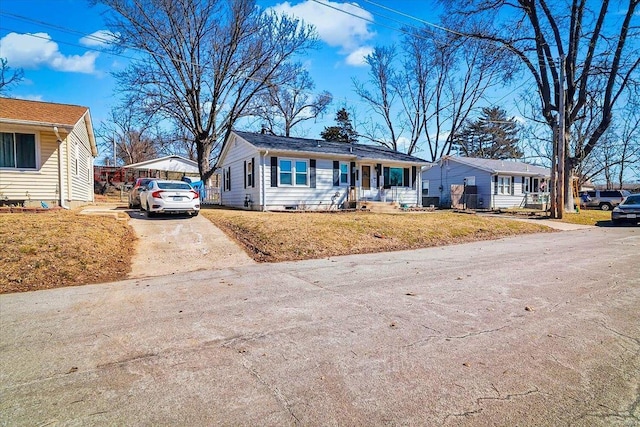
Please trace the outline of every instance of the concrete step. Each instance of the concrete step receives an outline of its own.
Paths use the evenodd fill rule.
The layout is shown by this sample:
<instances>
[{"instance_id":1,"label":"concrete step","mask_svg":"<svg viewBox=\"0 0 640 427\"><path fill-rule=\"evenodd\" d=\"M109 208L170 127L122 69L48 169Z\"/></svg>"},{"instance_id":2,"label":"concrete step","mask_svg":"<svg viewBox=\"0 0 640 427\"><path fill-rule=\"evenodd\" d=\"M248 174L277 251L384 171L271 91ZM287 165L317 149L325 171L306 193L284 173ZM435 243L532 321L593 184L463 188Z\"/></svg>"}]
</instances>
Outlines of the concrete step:
<instances>
[{"instance_id":1,"label":"concrete step","mask_svg":"<svg viewBox=\"0 0 640 427\"><path fill-rule=\"evenodd\" d=\"M361 201L357 203L357 209L366 209L372 212L381 213L397 213L401 211L397 202L391 202L369 201Z\"/></svg>"}]
</instances>

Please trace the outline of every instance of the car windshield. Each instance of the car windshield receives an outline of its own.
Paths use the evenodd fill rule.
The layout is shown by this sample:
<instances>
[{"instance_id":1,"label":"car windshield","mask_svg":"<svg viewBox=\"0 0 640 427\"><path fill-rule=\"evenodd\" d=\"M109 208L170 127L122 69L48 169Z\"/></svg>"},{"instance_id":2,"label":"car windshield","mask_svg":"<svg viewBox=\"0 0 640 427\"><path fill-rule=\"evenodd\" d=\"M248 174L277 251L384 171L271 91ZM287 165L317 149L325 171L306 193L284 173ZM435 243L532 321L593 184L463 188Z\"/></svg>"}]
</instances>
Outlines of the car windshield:
<instances>
[{"instance_id":1,"label":"car windshield","mask_svg":"<svg viewBox=\"0 0 640 427\"><path fill-rule=\"evenodd\" d=\"M640 204L640 194L635 194L637 195L632 195L627 197L623 204L625 205L629 205Z\"/></svg>"},{"instance_id":2,"label":"car windshield","mask_svg":"<svg viewBox=\"0 0 640 427\"><path fill-rule=\"evenodd\" d=\"M191 190L191 188L189 184L182 182L158 182L157 184L159 189L170 190Z\"/></svg>"}]
</instances>

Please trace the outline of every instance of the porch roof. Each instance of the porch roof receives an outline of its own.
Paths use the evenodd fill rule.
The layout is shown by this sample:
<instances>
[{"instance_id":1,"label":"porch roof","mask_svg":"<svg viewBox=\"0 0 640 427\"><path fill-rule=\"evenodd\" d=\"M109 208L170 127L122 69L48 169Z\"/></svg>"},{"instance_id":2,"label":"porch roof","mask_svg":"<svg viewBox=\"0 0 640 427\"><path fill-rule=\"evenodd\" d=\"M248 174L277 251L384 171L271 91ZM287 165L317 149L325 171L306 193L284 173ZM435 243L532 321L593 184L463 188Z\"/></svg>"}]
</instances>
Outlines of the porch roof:
<instances>
[{"instance_id":1,"label":"porch roof","mask_svg":"<svg viewBox=\"0 0 640 427\"><path fill-rule=\"evenodd\" d=\"M305 154L315 154L332 155L338 158L352 158L358 160L385 161L418 164L427 164L430 163L420 158L379 146L360 144L354 143L354 144L302 138L284 137L258 133L234 131L235 134L260 150L265 150Z\"/></svg>"}]
</instances>

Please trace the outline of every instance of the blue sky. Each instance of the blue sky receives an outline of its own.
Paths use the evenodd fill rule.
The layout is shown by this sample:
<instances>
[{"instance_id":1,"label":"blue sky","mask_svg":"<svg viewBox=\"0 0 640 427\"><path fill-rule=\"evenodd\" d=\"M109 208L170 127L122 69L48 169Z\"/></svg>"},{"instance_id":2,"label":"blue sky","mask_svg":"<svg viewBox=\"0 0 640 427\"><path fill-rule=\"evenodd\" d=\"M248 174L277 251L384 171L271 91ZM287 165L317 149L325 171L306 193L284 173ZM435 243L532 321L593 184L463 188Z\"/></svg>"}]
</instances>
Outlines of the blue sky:
<instances>
[{"instance_id":1,"label":"blue sky","mask_svg":"<svg viewBox=\"0 0 640 427\"><path fill-rule=\"evenodd\" d=\"M25 74L24 81L9 92L12 97L89 106L96 128L106 118L110 109L115 102L113 97L114 81L110 73L124 68L130 59L105 52L103 47L86 37L106 30L101 13L103 9L89 6L87 0L1 0L0 5L0 56L8 59L10 67L23 67ZM375 45L386 45L402 38L402 33L398 30L403 24L422 25L416 21L379 6L384 6L424 20L435 21L437 17L428 2L408 0L403 1L393 0L360 1L359 5L366 11L353 4L336 1L321 0L335 8L363 16L366 20L354 17L312 0L297 0L287 1L257 0L259 7L270 7L295 15L316 26L321 41L320 48L301 58L314 78L317 92L328 89L334 96L334 102L329 112L314 123L306 122L301 126L309 128L307 136L316 138L324 126L333 124L335 111L343 105L359 107L359 102L352 89L352 77L365 80L367 69L361 60Z\"/></svg>"}]
</instances>

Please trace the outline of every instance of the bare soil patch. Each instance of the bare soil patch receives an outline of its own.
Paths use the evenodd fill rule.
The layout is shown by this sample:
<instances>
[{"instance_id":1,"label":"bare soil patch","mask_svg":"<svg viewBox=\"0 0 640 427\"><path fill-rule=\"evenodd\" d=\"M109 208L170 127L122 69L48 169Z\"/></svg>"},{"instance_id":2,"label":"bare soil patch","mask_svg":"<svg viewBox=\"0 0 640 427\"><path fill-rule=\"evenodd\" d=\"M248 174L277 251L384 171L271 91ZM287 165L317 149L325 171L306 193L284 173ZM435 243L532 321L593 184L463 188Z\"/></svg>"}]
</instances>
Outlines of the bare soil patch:
<instances>
[{"instance_id":1,"label":"bare soil patch","mask_svg":"<svg viewBox=\"0 0 640 427\"><path fill-rule=\"evenodd\" d=\"M446 245L482 240L494 239L521 234L553 231L549 227L505 219L480 217L475 215L461 214L450 212L387 214L363 212L333 213L275 213L220 209L207 209L200 212L228 235L240 243L254 260L261 262L276 262L319 258L342 255L404 250Z\"/></svg>"},{"instance_id":2,"label":"bare soil patch","mask_svg":"<svg viewBox=\"0 0 640 427\"><path fill-rule=\"evenodd\" d=\"M36 214L0 214L0 262L2 273L0 277L0 293L20 292L111 281L125 278L130 269L133 247L136 237L125 221L117 221L114 217L80 215L77 211L55 211L55 212Z\"/></svg>"}]
</instances>

